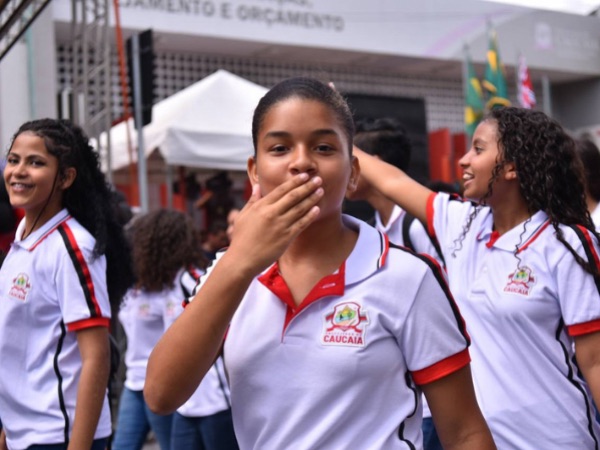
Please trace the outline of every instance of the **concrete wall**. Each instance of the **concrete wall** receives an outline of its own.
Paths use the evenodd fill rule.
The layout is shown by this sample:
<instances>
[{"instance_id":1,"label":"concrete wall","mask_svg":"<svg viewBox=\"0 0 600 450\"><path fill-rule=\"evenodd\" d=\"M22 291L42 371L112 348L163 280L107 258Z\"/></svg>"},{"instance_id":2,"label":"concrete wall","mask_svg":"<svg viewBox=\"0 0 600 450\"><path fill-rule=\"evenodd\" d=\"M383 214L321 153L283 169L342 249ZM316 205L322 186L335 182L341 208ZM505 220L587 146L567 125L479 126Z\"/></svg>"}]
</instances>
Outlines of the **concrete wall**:
<instances>
[{"instance_id":1,"label":"concrete wall","mask_svg":"<svg viewBox=\"0 0 600 450\"><path fill-rule=\"evenodd\" d=\"M584 127L594 126L600 124L600 78L590 80L563 84L552 87L552 100L553 116L557 119L567 128L572 130Z\"/></svg>"}]
</instances>

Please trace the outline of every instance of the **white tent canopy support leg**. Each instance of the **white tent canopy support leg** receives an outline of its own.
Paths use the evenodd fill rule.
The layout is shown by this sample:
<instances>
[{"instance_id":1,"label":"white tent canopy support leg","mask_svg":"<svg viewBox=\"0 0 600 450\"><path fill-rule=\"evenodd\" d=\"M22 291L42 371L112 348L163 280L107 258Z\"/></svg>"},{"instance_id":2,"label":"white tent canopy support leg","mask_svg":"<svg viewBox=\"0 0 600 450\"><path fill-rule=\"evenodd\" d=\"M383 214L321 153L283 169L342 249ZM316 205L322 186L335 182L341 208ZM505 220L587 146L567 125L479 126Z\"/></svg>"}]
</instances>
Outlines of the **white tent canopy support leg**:
<instances>
[{"instance_id":1,"label":"white tent canopy support leg","mask_svg":"<svg viewBox=\"0 0 600 450\"><path fill-rule=\"evenodd\" d=\"M167 208L172 209L173 207L173 193L174 175L173 166L168 164L166 166L166 194Z\"/></svg>"}]
</instances>

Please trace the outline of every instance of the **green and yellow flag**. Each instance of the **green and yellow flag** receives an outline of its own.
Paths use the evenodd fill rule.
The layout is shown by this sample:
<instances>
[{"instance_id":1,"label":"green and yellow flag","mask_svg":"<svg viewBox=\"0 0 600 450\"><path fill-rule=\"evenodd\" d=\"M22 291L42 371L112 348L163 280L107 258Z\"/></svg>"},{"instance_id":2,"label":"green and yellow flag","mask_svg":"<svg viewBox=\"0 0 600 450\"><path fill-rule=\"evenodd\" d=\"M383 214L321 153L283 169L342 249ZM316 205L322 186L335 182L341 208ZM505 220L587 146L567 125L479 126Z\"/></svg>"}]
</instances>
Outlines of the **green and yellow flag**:
<instances>
[{"instance_id":1,"label":"green and yellow flag","mask_svg":"<svg viewBox=\"0 0 600 450\"><path fill-rule=\"evenodd\" d=\"M473 65L465 48L465 62L466 66L464 79L465 107L465 127L466 133L470 136L472 136L483 115L484 111L483 95L481 85L477 76Z\"/></svg>"},{"instance_id":2,"label":"green and yellow flag","mask_svg":"<svg viewBox=\"0 0 600 450\"><path fill-rule=\"evenodd\" d=\"M489 48L487 54L487 63L484 77L483 86L488 93L487 98L486 108L491 109L502 106L510 106L511 102L508 99L507 88L503 65L500 63L500 57L497 45L497 39L495 31L491 29L490 34Z\"/></svg>"}]
</instances>

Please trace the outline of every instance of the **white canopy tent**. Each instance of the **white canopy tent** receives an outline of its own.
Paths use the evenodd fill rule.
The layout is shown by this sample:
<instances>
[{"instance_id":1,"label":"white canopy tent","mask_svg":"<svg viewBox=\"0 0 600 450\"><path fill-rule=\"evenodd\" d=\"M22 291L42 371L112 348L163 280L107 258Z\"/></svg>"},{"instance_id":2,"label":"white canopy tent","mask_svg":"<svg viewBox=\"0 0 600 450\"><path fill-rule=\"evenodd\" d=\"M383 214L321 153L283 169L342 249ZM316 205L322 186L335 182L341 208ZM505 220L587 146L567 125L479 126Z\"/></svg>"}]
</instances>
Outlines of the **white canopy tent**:
<instances>
[{"instance_id":1,"label":"white canopy tent","mask_svg":"<svg viewBox=\"0 0 600 450\"><path fill-rule=\"evenodd\" d=\"M152 122L143 128L144 138L144 153L147 158L157 148L167 165L209 169L245 171L248 157L252 154L251 123L254 109L262 96L266 93L267 89L224 70L219 70L153 106ZM111 167L113 171L127 166L130 161L127 138L127 126L130 132L133 162L137 160L137 135L132 118L111 128ZM106 144L106 134L100 138L103 171L108 171Z\"/></svg>"}]
</instances>

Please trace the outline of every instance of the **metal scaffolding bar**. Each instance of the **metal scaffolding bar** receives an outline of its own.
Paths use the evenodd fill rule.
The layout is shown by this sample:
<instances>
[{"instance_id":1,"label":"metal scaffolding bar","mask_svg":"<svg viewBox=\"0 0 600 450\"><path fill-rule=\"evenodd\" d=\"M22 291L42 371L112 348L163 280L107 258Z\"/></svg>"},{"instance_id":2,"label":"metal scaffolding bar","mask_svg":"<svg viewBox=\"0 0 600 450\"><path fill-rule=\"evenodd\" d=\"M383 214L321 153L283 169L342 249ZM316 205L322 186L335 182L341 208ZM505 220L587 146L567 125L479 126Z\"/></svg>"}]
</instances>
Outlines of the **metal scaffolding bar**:
<instances>
[{"instance_id":1,"label":"metal scaffolding bar","mask_svg":"<svg viewBox=\"0 0 600 450\"><path fill-rule=\"evenodd\" d=\"M98 138L102 132L109 130L111 125L111 69L109 33L109 19L110 9L108 0L72 0L73 75L73 83L74 115L73 120L81 126L89 136ZM110 139L107 145L107 161L110 168ZM111 175L110 170L108 176L110 181Z\"/></svg>"},{"instance_id":2,"label":"metal scaffolding bar","mask_svg":"<svg viewBox=\"0 0 600 450\"><path fill-rule=\"evenodd\" d=\"M50 0L0 0L0 61L8 52L37 17L50 2Z\"/></svg>"}]
</instances>

